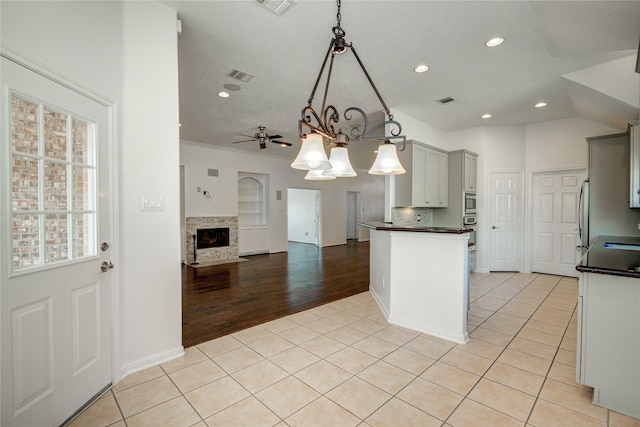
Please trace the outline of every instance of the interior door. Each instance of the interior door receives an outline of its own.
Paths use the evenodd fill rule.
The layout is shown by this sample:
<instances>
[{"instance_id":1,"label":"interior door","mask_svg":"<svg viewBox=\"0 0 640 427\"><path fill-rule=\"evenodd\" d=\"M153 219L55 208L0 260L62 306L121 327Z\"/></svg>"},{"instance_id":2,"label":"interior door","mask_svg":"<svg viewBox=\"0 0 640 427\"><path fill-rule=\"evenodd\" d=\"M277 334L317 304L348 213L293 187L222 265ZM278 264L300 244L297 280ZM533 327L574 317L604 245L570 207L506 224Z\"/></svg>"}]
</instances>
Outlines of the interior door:
<instances>
[{"instance_id":1,"label":"interior door","mask_svg":"<svg viewBox=\"0 0 640 427\"><path fill-rule=\"evenodd\" d=\"M2 57L2 175L0 179L1 226L2 244L0 255L2 266L1 302L1 359L2 393L1 424L7 426L40 426L59 425L112 382L112 286L110 196L110 108L66 86Z\"/></svg>"},{"instance_id":2,"label":"interior door","mask_svg":"<svg viewBox=\"0 0 640 427\"><path fill-rule=\"evenodd\" d=\"M492 173L490 179L490 271L521 271L522 235L522 173Z\"/></svg>"},{"instance_id":3,"label":"interior door","mask_svg":"<svg viewBox=\"0 0 640 427\"><path fill-rule=\"evenodd\" d=\"M586 170L581 170L549 172L534 174L533 179L533 200L532 237L532 270L536 272L577 277L579 273L574 269L581 255L576 246L580 245L578 223L578 205L581 185L586 177Z\"/></svg>"}]
</instances>

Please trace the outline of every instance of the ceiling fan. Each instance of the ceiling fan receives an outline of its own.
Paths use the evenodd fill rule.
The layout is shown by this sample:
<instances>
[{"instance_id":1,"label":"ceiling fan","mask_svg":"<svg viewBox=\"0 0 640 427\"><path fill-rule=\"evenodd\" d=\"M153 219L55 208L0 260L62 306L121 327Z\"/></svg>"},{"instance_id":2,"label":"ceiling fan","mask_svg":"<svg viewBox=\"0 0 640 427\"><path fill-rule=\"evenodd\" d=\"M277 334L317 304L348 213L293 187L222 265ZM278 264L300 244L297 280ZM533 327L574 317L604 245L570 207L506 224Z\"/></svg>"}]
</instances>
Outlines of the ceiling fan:
<instances>
[{"instance_id":1,"label":"ceiling fan","mask_svg":"<svg viewBox=\"0 0 640 427\"><path fill-rule=\"evenodd\" d=\"M287 142L281 141L276 141L276 139L282 138L282 135L270 135L264 130L267 129L263 126L258 126L259 131L253 135L239 134L252 139L233 142L231 143L234 144L247 142L254 141L258 141L261 149L266 149L266 143L270 142L278 144L282 147L289 147L293 145Z\"/></svg>"}]
</instances>

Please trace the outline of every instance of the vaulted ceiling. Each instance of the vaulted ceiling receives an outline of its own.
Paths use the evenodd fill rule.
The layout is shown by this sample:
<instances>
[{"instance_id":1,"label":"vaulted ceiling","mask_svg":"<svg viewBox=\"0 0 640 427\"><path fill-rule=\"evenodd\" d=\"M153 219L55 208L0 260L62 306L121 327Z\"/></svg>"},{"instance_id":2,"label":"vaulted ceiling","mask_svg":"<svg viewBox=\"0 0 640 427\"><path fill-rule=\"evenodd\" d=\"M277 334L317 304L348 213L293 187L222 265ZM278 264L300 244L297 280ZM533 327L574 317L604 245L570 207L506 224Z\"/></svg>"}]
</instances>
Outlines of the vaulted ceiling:
<instances>
[{"instance_id":1,"label":"vaulted ceiling","mask_svg":"<svg viewBox=\"0 0 640 427\"><path fill-rule=\"evenodd\" d=\"M584 117L618 128L640 116L640 74L634 73L640 34L640 1L376 1L342 0L342 26L391 110L398 110L446 132L478 126L525 124L572 117ZM259 126L266 126L267 133L280 135L294 146L286 149L270 143L264 153L294 156L299 146L297 123L302 109L306 105L336 25L337 4L333 1L298 1L281 17L254 0L236 1L160 1L177 11L182 25L179 48L181 140L259 151L258 142L231 144L257 132ZM328 100L342 113L347 107L357 106L370 113L382 108L351 53L336 57ZM256 76L246 83L228 76L234 69ZM506 39L500 47L487 48L484 42L498 34ZM217 96L227 83L238 86L227 99ZM324 86L322 82L313 105L319 110ZM413 72L418 64L428 64L430 70L420 74ZM533 105L542 100L549 105L539 109ZM442 105L438 99L452 97L453 101ZM485 112L493 116L489 119L480 118Z\"/></svg>"}]
</instances>

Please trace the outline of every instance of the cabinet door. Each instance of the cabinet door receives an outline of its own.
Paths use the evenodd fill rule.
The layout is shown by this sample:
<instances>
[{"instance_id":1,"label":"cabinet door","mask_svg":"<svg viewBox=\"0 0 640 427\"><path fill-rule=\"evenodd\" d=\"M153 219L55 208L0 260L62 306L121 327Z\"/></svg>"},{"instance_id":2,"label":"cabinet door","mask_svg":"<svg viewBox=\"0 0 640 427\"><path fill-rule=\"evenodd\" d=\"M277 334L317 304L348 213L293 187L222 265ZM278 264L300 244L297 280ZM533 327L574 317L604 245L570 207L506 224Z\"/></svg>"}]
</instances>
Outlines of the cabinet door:
<instances>
[{"instance_id":1,"label":"cabinet door","mask_svg":"<svg viewBox=\"0 0 640 427\"><path fill-rule=\"evenodd\" d=\"M438 153L438 203L437 207L448 207L448 155L445 153Z\"/></svg>"},{"instance_id":2,"label":"cabinet door","mask_svg":"<svg viewBox=\"0 0 640 427\"><path fill-rule=\"evenodd\" d=\"M414 144L413 148L411 194L411 204L414 206L431 206L426 203L425 193L426 189L425 186L428 179L427 174L428 167L427 162L428 150L425 148Z\"/></svg>"},{"instance_id":3,"label":"cabinet door","mask_svg":"<svg viewBox=\"0 0 640 427\"><path fill-rule=\"evenodd\" d=\"M440 207L440 164L441 160L440 153L432 150L427 150L426 153L425 176L424 189L424 202L423 206L430 207Z\"/></svg>"},{"instance_id":4,"label":"cabinet door","mask_svg":"<svg viewBox=\"0 0 640 427\"><path fill-rule=\"evenodd\" d=\"M464 158L464 191L473 192L477 191L476 181L477 167L477 157L469 153L465 153Z\"/></svg>"}]
</instances>

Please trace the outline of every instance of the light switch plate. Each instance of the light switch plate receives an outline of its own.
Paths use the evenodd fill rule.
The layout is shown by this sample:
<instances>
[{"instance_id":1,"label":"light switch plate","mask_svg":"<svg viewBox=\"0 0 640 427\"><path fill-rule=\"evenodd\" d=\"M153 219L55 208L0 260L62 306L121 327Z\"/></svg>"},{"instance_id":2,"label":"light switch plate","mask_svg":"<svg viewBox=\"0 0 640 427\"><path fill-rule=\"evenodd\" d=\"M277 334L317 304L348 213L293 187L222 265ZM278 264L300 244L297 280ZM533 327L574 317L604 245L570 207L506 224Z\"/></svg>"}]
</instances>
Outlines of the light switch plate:
<instances>
[{"instance_id":1,"label":"light switch plate","mask_svg":"<svg viewBox=\"0 0 640 427\"><path fill-rule=\"evenodd\" d=\"M164 196L141 196L141 211L164 211Z\"/></svg>"}]
</instances>

